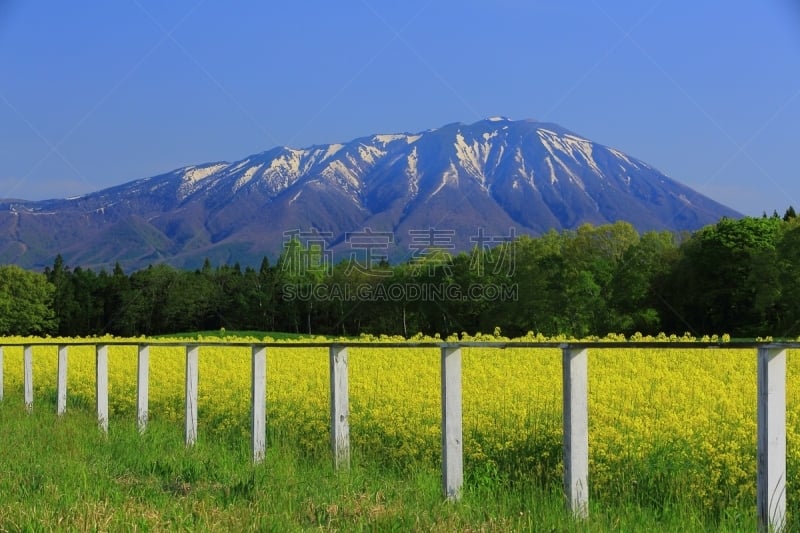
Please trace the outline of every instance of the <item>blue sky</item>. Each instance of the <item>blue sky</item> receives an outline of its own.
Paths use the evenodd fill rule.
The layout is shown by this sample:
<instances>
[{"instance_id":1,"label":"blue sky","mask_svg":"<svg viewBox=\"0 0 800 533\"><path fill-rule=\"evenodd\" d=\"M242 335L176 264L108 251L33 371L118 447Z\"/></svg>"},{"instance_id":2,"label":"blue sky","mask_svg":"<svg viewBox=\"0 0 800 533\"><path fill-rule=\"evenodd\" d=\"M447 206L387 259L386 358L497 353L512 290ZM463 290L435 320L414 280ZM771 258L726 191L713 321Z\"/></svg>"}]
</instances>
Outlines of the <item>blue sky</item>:
<instances>
[{"instance_id":1,"label":"blue sky","mask_svg":"<svg viewBox=\"0 0 800 533\"><path fill-rule=\"evenodd\" d=\"M347 140L372 133L417 132L453 122L469 123L494 115L550 121L646 161L668 175L744 213L754 215L800 205L800 2L796 0L642 0L634 2L531 0L365 0L277 2L250 0L142 0L88 1L0 0L0 197L43 199L79 195L191 164L240 158L279 145L298 147Z\"/></svg>"}]
</instances>

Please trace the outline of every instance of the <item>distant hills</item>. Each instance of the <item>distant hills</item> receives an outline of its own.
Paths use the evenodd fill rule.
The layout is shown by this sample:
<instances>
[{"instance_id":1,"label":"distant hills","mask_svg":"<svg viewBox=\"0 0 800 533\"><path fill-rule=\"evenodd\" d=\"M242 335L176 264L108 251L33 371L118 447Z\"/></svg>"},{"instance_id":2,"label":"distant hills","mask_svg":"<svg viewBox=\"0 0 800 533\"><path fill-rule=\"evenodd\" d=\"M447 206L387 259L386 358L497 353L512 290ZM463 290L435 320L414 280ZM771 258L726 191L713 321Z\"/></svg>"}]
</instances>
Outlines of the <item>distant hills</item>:
<instances>
[{"instance_id":1,"label":"distant hills","mask_svg":"<svg viewBox=\"0 0 800 533\"><path fill-rule=\"evenodd\" d=\"M573 229L586 222L597 225L626 219L638 229L696 230L725 216L738 217L742 215L667 177L649 165L618 150L598 144L555 124L495 117L468 125L457 123L414 134L376 134L342 143L298 148L278 147L237 161L194 165L75 198L40 201L0 200L0 261L37 269L51 264L59 252L72 267L110 268L118 261L126 271L161 262L194 269L207 257L214 263L257 265L265 254L275 261L290 234L321 234L330 250L344 258L355 246L350 232L373 231L385 239L387 255L398 261L410 256L425 232L440 239L437 243L454 251L471 249L479 232L486 236L539 234L550 229Z\"/></svg>"}]
</instances>

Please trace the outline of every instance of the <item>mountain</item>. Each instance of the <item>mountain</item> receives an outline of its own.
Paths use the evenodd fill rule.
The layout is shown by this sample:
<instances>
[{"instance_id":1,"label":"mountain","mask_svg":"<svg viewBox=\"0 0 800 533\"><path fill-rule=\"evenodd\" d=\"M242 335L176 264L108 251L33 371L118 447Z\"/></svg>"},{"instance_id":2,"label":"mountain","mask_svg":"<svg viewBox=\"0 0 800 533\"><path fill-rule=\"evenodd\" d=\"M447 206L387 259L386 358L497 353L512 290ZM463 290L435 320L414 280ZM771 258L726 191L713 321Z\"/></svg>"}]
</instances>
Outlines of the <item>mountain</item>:
<instances>
[{"instance_id":1,"label":"mountain","mask_svg":"<svg viewBox=\"0 0 800 533\"><path fill-rule=\"evenodd\" d=\"M320 232L330 250L344 257L366 249L346 234L369 229L384 239L380 254L403 260L427 243L463 250L473 247L479 231L488 236L539 234L550 229L573 229L586 222L597 225L626 219L639 230L694 230L725 217L740 217L736 212L671 179L649 165L612 148L600 145L555 124L495 117L468 125L457 123L414 134L371 135L347 142L299 149L277 147L233 163L219 162L190 166L74 198L42 201L0 200L0 261L32 268L48 266L60 252L69 266L110 267L117 261L128 271L161 261L183 267L197 267L207 257L214 263L239 261L243 265L256 265L265 254L275 260L291 232Z\"/></svg>"}]
</instances>

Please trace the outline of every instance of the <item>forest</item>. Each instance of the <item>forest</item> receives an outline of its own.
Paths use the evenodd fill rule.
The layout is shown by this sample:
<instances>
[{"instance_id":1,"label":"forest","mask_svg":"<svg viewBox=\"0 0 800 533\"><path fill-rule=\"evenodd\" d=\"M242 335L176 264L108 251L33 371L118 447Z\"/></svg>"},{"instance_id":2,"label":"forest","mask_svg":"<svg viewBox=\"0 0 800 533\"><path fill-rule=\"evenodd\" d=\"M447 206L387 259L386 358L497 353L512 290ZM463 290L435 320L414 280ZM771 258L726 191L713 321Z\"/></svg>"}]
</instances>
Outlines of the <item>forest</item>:
<instances>
[{"instance_id":1,"label":"forest","mask_svg":"<svg viewBox=\"0 0 800 533\"><path fill-rule=\"evenodd\" d=\"M363 333L404 335L490 332L499 326L508 337L533 333L582 337L612 333L729 334L737 338L771 337L782 338L800 336L800 222L791 206L784 215L723 219L692 234L676 235L668 231L639 233L627 222L596 226L586 224L573 231L549 232L537 237L520 236L491 248L475 248L469 253L451 254L448 250L431 248L405 262L392 265L377 255L345 259L333 264L326 250L293 238L273 265L265 257L259 268L206 264L191 272L160 264L127 274L118 265L110 272L67 266L59 255L43 272L30 272L12 265L0 266L0 334L78 336L109 334L125 337L211 330L253 330L351 336Z\"/></svg>"}]
</instances>

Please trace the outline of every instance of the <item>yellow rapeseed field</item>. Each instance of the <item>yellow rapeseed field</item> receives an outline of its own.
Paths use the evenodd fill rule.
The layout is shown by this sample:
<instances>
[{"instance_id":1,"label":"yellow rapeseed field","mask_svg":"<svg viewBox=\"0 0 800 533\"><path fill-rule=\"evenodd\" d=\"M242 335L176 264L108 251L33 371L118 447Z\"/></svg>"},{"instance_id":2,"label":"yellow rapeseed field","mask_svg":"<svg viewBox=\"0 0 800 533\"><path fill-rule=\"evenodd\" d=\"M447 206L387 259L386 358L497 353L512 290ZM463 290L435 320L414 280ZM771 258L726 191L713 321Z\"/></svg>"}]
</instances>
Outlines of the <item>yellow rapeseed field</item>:
<instances>
[{"instance_id":1,"label":"yellow rapeseed field","mask_svg":"<svg viewBox=\"0 0 800 533\"><path fill-rule=\"evenodd\" d=\"M660 349L600 348L589 350L590 482L593 494L610 497L630 495L656 500L689 493L711 508L755 500L756 452L756 349L688 349L673 341ZM467 478L479 483L481 476L556 484L561 477L561 351L555 348L463 348L464 453ZM435 348L381 348L366 343L348 349L350 365L351 439L354 457L365 457L402 468L419 460L435 464L440 455L440 351ZM269 440L288 443L308 453L326 453L329 446L329 393L327 348L298 348L287 345L268 349L267 400ZM240 346L201 346L199 358L199 437L249 438L250 349ZM183 416L185 348L152 343L150 350L150 418L174 421L179 432ZM136 384L136 347L111 345L109 349L110 426L123 419L135 420ZM76 344L69 349L68 386L69 408L94 407L95 347ZM790 491L800 465L800 386L800 354L790 351L788 357L787 430ZM55 344L34 347L35 409L54 405L57 353ZM4 347L5 401L22 401L22 347Z\"/></svg>"}]
</instances>

